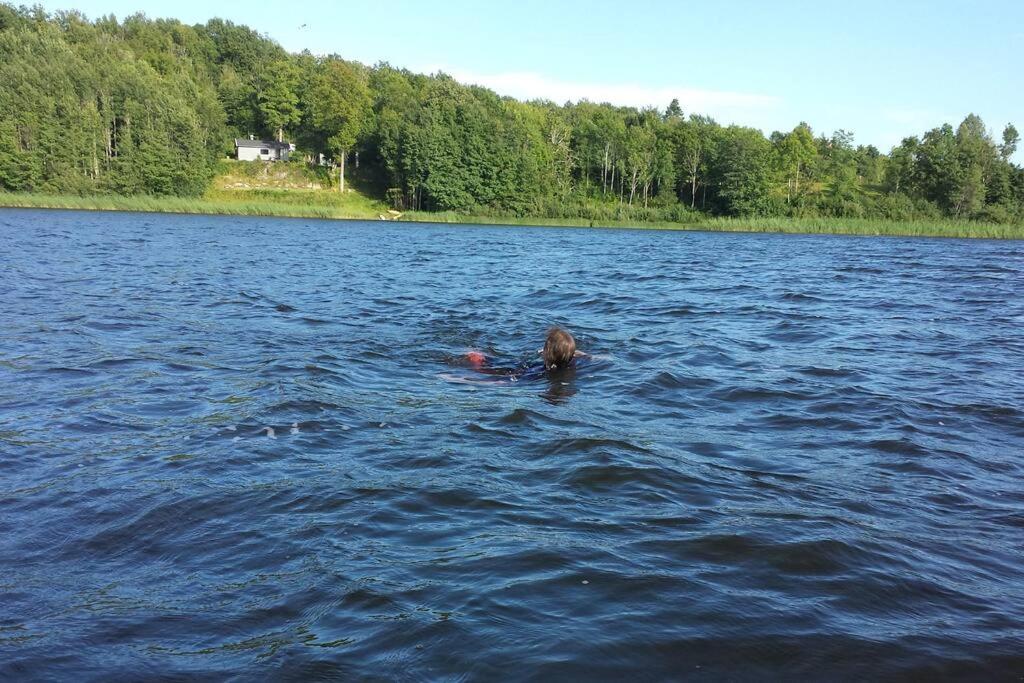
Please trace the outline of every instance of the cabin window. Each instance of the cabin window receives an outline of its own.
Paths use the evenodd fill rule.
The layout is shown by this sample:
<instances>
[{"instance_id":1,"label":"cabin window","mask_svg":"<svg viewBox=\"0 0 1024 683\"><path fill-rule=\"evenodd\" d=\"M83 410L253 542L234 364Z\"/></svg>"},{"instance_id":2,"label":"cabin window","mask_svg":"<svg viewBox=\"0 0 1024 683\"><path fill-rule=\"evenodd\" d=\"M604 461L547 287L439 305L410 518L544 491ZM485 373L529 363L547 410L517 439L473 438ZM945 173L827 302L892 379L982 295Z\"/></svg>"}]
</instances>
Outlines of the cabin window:
<instances>
[{"instance_id":1,"label":"cabin window","mask_svg":"<svg viewBox=\"0 0 1024 683\"><path fill-rule=\"evenodd\" d=\"M260 154L263 155L268 155L270 154L270 150L268 149L260 149Z\"/></svg>"}]
</instances>

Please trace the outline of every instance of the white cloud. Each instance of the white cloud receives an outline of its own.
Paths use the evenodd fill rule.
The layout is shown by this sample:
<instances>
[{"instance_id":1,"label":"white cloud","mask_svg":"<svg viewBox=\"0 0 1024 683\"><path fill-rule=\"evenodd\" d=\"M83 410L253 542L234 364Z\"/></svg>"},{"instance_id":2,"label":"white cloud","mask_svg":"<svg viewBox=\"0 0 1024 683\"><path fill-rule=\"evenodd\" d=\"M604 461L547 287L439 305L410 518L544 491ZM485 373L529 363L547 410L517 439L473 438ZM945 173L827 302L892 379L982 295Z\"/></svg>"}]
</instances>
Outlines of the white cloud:
<instances>
[{"instance_id":1,"label":"white cloud","mask_svg":"<svg viewBox=\"0 0 1024 683\"><path fill-rule=\"evenodd\" d=\"M727 123L751 123L752 114L779 107L781 99L775 96L727 91L697 89L685 87L652 87L626 83L592 83L561 80L530 72L481 73L463 69L433 66L414 70L430 73L442 71L462 83L481 85L502 94L523 100L540 99L549 100L559 104L569 101L576 102L583 99L598 103L608 102L615 105L641 107L652 106L662 110L674 99L678 99L684 112L711 115Z\"/></svg>"}]
</instances>

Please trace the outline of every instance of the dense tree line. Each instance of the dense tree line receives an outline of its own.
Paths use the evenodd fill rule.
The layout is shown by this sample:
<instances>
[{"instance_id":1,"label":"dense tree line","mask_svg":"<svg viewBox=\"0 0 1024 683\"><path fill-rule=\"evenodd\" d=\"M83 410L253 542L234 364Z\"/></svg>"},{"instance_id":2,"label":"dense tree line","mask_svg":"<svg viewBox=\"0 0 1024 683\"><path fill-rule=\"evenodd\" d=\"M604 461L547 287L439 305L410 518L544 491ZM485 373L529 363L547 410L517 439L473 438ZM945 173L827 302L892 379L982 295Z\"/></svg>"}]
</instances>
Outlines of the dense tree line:
<instances>
[{"instance_id":1,"label":"dense tree line","mask_svg":"<svg viewBox=\"0 0 1024 683\"><path fill-rule=\"evenodd\" d=\"M370 67L332 55L291 54L251 29L218 19L194 26L136 15L119 22L108 16L91 22L75 12L47 14L40 10L0 5L0 188L14 191L194 195L204 191L218 159L232 152L231 138L250 135L292 139L311 159L323 154L337 163L343 178L345 160L358 160L358 175L397 208L489 212L558 217L683 219L691 210L726 215L842 216L908 219L946 216L1002 222L1024 221L1024 170L1010 162L1020 138L1012 124L995 140L977 115L906 139L887 155L872 146L856 145L847 131L818 135L805 123L767 137L754 128L721 125L672 101L663 111L590 103L519 102L484 88L460 84L444 74L420 75L383 64Z\"/></svg>"}]
</instances>

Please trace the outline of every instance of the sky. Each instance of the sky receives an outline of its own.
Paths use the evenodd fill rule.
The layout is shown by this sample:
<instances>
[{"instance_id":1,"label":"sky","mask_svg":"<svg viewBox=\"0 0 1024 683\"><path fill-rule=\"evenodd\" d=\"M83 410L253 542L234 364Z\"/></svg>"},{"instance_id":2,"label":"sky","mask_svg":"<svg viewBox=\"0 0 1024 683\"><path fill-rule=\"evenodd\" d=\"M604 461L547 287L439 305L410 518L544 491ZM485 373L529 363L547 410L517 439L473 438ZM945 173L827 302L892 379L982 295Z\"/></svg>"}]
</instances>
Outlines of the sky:
<instances>
[{"instance_id":1,"label":"sky","mask_svg":"<svg viewBox=\"0 0 1024 683\"><path fill-rule=\"evenodd\" d=\"M956 125L970 112L981 116L997 140L1009 121L1024 132L1024 0L844 0L718 0L637 0L630 2L595 0L518 0L507 2L420 0L307 0L288 4L239 1L56 0L39 3L49 11L75 9L92 18L113 13L119 19L140 11L153 18L172 17L193 25L217 16L247 25L296 53L306 48L315 54L335 54L371 65L382 61L418 72L444 71L463 82L476 83L521 99L545 98L559 103L581 99L663 109L675 97L686 112L711 115L721 123L753 126L766 132L789 130L804 120L819 134L842 129L852 132L856 144L873 144L885 152L905 138L945 123ZM1024 149L1014 159L1024 162Z\"/></svg>"}]
</instances>

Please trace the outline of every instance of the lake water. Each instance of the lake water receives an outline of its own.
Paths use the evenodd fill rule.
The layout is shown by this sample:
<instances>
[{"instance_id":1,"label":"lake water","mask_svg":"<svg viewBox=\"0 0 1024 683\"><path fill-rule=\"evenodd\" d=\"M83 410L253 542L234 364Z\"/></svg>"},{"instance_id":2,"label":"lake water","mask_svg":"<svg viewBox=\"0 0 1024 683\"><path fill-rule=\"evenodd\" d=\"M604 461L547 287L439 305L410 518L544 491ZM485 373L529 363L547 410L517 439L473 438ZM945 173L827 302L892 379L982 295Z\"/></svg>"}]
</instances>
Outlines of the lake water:
<instances>
[{"instance_id":1,"label":"lake water","mask_svg":"<svg viewBox=\"0 0 1024 683\"><path fill-rule=\"evenodd\" d=\"M0 679L103 679L163 677L452 680L732 678L1021 677L1024 662L1024 242L459 226L0 210ZM551 324L567 325L594 359L563 376L497 383L459 364L465 351L480 348L508 366L532 360Z\"/></svg>"}]
</instances>

